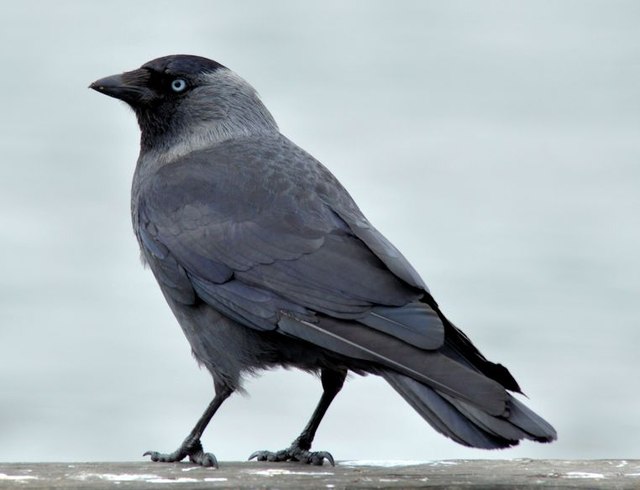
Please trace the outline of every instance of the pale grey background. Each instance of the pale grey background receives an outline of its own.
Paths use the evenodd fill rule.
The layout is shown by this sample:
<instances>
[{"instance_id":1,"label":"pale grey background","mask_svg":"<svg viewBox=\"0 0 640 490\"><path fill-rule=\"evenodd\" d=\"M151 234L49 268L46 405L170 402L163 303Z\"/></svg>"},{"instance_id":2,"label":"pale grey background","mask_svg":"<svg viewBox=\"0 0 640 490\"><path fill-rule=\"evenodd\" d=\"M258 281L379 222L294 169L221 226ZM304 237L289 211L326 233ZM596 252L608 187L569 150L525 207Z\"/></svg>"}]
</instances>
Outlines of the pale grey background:
<instances>
[{"instance_id":1,"label":"pale grey background","mask_svg":"<svg viewBox=\"0 0 640 490\"><path fill-rule=\"evenodd\" d=\"M379 378L353 378L335 402L318 434L315 448L331 450L338 459L416 459L512 457L587 458L640 457L639 324L640 3L632 1L480 1L348 2L339 0L316 2L209 1L3 2L0 20L0 461L139 460L144 449L174 450L211 399L211 379L196 364L149 271L141 268L129 218L129 186L137 153L138 131L133 114L124 105L85 88L94 79L133 68L157 56L183 52L208 56L226 64L254 84L286 134L330 167L350 190L369 218L402 250L423 275L442 306L490 358L508 365L530 397L529 404L555 424L561 438L553 445L524 444L515 450L496 452L464 449L435 433ZM307 374L277 371L247 382L250 397L234 396L216 416L203 442L223 460L246 458L254 449L282 449L298 434L320 395L320 383Z\"/></svg>"}]
</instances>

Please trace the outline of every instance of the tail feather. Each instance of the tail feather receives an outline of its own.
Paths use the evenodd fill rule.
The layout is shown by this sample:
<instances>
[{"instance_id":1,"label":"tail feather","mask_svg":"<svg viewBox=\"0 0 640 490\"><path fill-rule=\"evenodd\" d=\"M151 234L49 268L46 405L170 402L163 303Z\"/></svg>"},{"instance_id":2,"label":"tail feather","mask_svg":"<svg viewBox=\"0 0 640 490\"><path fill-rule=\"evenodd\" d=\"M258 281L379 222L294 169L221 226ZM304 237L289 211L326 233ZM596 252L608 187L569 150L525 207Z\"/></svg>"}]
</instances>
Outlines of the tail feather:
<instances>
[{"instance_id":1,"label":"tail feather","mask_svg":"<svg viewBox=\"0 0 640 490\"><path fill-rule=\"evenodd\" d=\"M492 435L508 441L517 441L524 438L529 438L527 433L523 431L518 427L510 423L508 419L504 419L492 416L473 406L463 401L454 399L444 394L441 395L470 422L484 431Z\"/></svg>"},{"instance_id":2,"label":"tail feather","mask_svg":"<svg viewBox=\"0 0 640 490\"><path fill-rule=\"evenodd\" d=\"M384 370L381 374L390 385L437 431L460 444L471 447L490 449L505 447L509 445L491 435L468 421L465 417L437 392L431 388L407 376Z\"/></svg>"},{"instance_id":3,"label":"tail feather","mask_svg":"<svg viewBox=\"0 0 640 490\"><path fill-rule=\"evenodd\" d=\"M509 413L501 416L494 416L468 402L438 391L405 375L390 371L380 373L392 387L436 430L444 435L465 446L488 449L504 448L517 445L521 439L528 439L540 442L550 442L556 438L556 432L548 423L512 396L508 394Z\"/></svg>"},{"instance_id":4,"label":"tail feather","mask_svg":"<svg viewBox=\"0 0 640 490\"><path fill-rule=\"evenodd\" d=\"M557 434L554 428L548 422L538 415L525 405L514 397L510 397L510 402L511 412L509 418L510 422L520 427L533 437L531 438L539 442L550 442L557 439Z\"/></svg>"}]
</instances>

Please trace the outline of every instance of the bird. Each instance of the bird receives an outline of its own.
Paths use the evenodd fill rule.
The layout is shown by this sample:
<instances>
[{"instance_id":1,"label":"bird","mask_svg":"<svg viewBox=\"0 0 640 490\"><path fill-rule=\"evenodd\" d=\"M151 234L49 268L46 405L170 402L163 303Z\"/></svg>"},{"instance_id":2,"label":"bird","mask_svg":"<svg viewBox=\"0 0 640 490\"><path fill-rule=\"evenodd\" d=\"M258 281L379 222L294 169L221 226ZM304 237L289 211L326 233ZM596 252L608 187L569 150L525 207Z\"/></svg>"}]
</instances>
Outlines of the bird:
<instances>
[{"instance_id":1,"label":"bird","mask_svg":"<svg viewBox=\"0 0 640 490\"><path fill-rule=\"evenodd\" d=\"M140 151L133 177L131 196L131 218L143 261L150 269L187 339L197 362L212 374L214 397L184 441L172 452L147 451L144 455L158 462L190 461L201 466L219 466L215 454L205 452L200 439L215 413L230 395L241 390L245 376L278 367L293 367L319 376L323 391L316 408L300 435L285 450L258 450L249 457L261 461L292 461L311 465L336 464L330 451L311 451L314 436L330 404L342 388L348 373L381 376L438 432L464 446L488 449L507 448L525 439L547 444L558 437L553 427L513 395L523 391L506 367L485 358L468 337L445 316L424 281L400 251L372 225L340 182L322 163L284 136L252 85L226 66L204 57L182 54L159 57L133 70L99 79L88 87L124 102L134 111L140 130Z\"/></svg>"}]
</instances>

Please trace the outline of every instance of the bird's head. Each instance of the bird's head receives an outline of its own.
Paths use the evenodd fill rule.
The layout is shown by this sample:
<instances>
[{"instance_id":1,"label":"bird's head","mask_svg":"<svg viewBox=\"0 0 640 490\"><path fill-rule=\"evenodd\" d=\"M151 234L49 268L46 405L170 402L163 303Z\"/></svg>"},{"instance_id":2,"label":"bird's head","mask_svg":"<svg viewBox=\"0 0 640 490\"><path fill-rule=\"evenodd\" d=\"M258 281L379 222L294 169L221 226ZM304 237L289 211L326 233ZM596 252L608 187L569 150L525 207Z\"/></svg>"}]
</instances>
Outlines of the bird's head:
<instances>
[{"instance_id":1,"label":"bird's head","mask_svg":"<svg viewBox=\"0 0 640 490\"><path fill-rule=\"evenodd\" d=\"M99 79L90 85L92 89L125 102L135 111L142 134L142 150L165 149L177 145L187 146L192 149L239 135L247 135L260 131L277 131L277 126L271 115L261 102L255 90L246 81L218 62L206 58L189 55L172 55L155 59L144 64L139 69Z\"/></svg>"}]
</instances>

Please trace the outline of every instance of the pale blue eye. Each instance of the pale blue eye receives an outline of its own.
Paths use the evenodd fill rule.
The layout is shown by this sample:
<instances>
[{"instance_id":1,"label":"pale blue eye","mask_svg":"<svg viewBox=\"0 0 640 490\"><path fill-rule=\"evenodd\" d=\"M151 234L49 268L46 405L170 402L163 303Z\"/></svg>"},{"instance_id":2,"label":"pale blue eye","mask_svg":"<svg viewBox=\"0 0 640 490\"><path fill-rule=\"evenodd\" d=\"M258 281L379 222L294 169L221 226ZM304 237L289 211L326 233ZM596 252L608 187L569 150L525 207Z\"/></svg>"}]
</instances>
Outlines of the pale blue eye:
<instances>
[{"instance_id":1,"label":"pale blue eye","mask_svg":"<svg viewBox=\"0 0 640 490\"><path fill-rule=\"evenodd\" d=\"M178 79L174 79L171 83L171 88L173 91L178 93L183 91L186 89L187 85L186 81L184 79L176 78Z\"/></svg>"}]
</instances>

